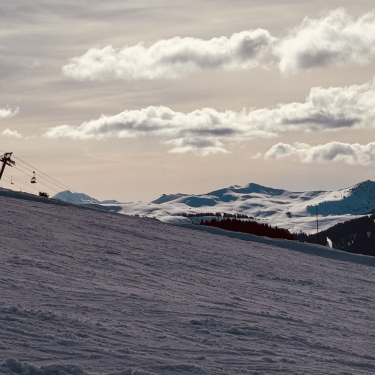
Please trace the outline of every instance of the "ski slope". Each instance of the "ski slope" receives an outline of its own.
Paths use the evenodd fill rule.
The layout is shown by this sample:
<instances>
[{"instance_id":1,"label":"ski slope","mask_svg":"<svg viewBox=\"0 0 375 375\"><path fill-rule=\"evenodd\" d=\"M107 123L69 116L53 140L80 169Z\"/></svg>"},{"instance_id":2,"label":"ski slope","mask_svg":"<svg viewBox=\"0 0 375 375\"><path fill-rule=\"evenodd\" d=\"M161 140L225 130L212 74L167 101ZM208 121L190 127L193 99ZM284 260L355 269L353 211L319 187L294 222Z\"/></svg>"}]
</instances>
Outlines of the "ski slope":
<instances>
[{"instance_id":1,"label":"ski slope","mask_svg":"<svg viewBox=\"0 0 375 375\"><path fill-rule=\"evenodd\" d=\"M252 183L245 186L236 185L201 195L175 194L164 195L151 202L140 202L120 203L116 201L108 201L100 202L86 195L72 193L68 191L55 196L55 198L66 200L66 196L70 197L70 202L84 203L100 203L104 205L116 204L123 214L150 217L154 217L164 222L176 224L187 224L200 221L200 219L183 217L182 214L210 213L223 212L234 214L244 214L254 218L259 221L284 228L294 232L302 231L309 233L316 231L316 206L318 209L320 230L325 230L338 223L347 221L369 213L375 211L375 181L365 181L351 187L334 191L320 191L294 192L266 187ZM210 216L204 219L209 220Z\"/></svg>"},{"instance_id":2,"label":"ski slope","mask_svg":"<svg viewBox=\"0 0 375 375\"><path fill-rule=\"evenodd\" d=\"M170 225L156 220L96 211L69 204L59 205L55 201L29 200L27 195L14 193L13 197L0 196L0 283L0 373L25 375L104 374L160 375L189 374L373 374L375 370L375 259L335 251L318 246L232 233L210 228L215 233Z\"/></svg>"}]
</instances>

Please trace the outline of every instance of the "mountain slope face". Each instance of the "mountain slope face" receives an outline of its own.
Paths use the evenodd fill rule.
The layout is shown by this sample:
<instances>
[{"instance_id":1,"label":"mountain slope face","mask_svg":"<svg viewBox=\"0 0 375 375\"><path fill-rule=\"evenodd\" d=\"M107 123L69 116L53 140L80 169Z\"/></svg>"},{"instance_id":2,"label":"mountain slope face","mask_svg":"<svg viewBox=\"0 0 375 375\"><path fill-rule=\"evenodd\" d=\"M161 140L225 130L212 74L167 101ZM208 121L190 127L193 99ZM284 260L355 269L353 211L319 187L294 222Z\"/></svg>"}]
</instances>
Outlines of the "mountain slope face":
<instances>
[{"instance_id":1,"label":"mountain slope face","mask_svg":"<svg viewBox=\"0 0 375 375\"><path fill-rule=\"evenodd\" d=\"M189 219L181 217L185 214L212 212L220 212L244 214L272 225L282 227L293 232L303 231L309 233L316 230L316 207L318 207L320 230L326 229L338 223L372 212L375 208L375 181L366 181L352 187L335 191L328 191L292 192L280 189L274 189L265 187L252 183L242 187L237 185L201 195L187 195L183 194L165 195L147 204L140 202L119 205L123 208L122 213L152 217L168 222L177 223L188 223Z\"/></svg>"},{"instance_id":2,"label":"mountain slope face","mask_svg":"<svg viewBox=\"0 0 375 375\"><path fill-rule=\"evenodd\" d=\"M0 197L1 260L0 317L0 373L27 375L68 374L137 374L141 375L188 374L216 375L225 374L371 374L375 368L375 319L374 315L375 265L373 258L360 257L312 245L240 235L251 242L205 232L168 225L156 220L99 212L69 205L65 206Z\"/></svg>"},{"instance_id":3,"label":"mountain slope face","mask_svg":"<svg viewBox=\"0 0 375 375\"><path fill-rule=\"evenodd\" d=\"M375 215L366 215L355 219L341 223L340 223L326 230L319 233L319 243L323 245L328 246L334 249L339 249L351 253L369 255L375 257ZM311 235L299 234L297 237L298 240L313 243L317 243L317 239L316 234Z\"/></svg>"},{"instance_id":4,"label":"mountain slope face","mask_svg":"<svg viewBox=\"0 0 375 375\"><path fill-rule=\"evenodd\" d=\"M68 190L60 192L53 196L54 199L59 199L70 203L85 204L114 204L119 203L115 200L110 200L100 201L94 198L93 198L86 194L82 193L72 193L71 191Z\"/></svg>"}]
</instances>

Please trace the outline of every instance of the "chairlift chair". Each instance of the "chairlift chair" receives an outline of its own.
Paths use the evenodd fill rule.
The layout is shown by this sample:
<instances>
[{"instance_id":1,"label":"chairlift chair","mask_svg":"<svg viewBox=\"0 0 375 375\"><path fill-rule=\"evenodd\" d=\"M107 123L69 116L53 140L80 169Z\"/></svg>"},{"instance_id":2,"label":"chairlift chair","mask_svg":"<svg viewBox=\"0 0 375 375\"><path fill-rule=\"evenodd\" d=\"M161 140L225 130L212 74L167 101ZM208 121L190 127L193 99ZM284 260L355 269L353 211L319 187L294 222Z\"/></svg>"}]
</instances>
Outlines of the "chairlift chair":
<instances>
[{"instance_id":1,"label":"chairlift chair","mask_svg":"<svg viewBox=\"0 0 375 375\"><path fill-rule=\"evenodd\" d=\"M33 184L35 184L37 182L36 179L35 174L35 170L33 173L33 177L32 177L30 182Z\"/></svg>"}]
</instances>

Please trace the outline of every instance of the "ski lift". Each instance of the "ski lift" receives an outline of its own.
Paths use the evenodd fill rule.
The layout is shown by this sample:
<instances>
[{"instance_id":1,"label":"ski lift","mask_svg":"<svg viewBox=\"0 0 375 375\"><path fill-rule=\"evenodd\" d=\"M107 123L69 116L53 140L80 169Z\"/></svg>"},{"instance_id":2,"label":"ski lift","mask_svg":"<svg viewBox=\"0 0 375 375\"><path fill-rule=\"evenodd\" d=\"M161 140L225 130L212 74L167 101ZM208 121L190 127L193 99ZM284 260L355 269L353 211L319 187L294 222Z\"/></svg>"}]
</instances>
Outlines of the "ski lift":
<instances>
[{"instance_id":1,"label":"ski lift","mask_svg":"<svg viewBox=\"0 0 375 375\"><path fill-rule=\"evenodd\" d=\"M11 184L13 185L14 184L11 176Z\"/></svg>"},{"instance_id":2,"label":"ski lift","mask_svg":"<svg viewBox=\"0 0 375 375\"><path fill-rule=\"evenodd\" d=\"M35 170L33 173L33 177L32 177L30 182L33 184L35 184L37 182L36 179L35 174Z\"/></svg>"}]
</instances>

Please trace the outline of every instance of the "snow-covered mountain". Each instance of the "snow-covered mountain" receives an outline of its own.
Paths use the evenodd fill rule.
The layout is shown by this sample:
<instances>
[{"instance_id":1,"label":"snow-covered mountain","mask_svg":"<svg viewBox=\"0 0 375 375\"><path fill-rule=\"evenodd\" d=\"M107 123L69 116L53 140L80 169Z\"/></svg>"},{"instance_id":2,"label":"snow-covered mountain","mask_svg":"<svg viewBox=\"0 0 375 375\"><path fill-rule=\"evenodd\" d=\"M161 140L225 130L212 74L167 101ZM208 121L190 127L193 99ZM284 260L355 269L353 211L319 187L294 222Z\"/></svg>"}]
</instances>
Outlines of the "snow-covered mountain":
<instances>
[{"instance_id":1,"label":"snow-covered mountain","mask_svg":"<svg viewBox=\"0 0 375 375\"><path fill-rule=\"evenodd\" d=\"M332 250L321 246L258 237L210 228L211 234L203 226L177 227L154 220L96 211L80 206L13 192L7 196L0 196L1 261L0 276L0 373L11 375L131 375L152 375L325 374L345 374L368 375L374 373L375 298L374 300L375 259Z\"/></svg>"},{"instance_id":2,"label":"snow-covered mountain","mask_svg":"<svg viewBox=\"0 0 375 375\"><path fill-rule=\"evenodd\" d=\"M93 198L86 194L82 193L74 193L68 190L60 192L53 196L53 198L57 199L71 203L84 204L115 204L119 203L118 201L114 200L110 200L100 201L94 198Z\"/></svg>"},{"instance_id":3,"label":"snow-covered mountain","mask_svg":"<svg viewBox=\"0 0 375 375\"><path fill-rule=\"evenodd\" d=\"M164 195L149 203L138 202L120 205L123 213L132 215L136 214L141 216L154 217L166 222L181 223L200 219L190 219L182 217L182 214L189 214L211 212L222 212L234 214L244 214L261 221L297 232L301 231L310 232L316 230L316 208L318 208L320 230L326 229L338 223L372 212L375 208L375 181L365 181L351 187L335 191L320 191L294 192L266 187L253 183L243 186L236 185L201 195L190 195L184 194Z\"/></svg>"},{"instance_id":4,"label":"snow-covered mountain","mask_svg":"<svg viewBox=\"0 0 375 375\"><path fill-rule=\"evenodd\" d=\"M316 230L316 209L318 208L320 230L324 230L340 222L346 221L374 211L375 207L375 182L367 180L348 188L335 191L318 191L294 192L266 187L253 183L243 186L234 185L202 195L177 194L163 195L157 199L150 202L142 202L120 203L116 201L107 201L101 202L84 194L73 194L69 192L63 192L64 195L68 195L71 199L80 203L93 203L105 205L115 204L123 209L119 213L150 217L154 217L162 221L178 224L187 224L201 219L184 217L185 214L190 214L212 212L223 212L233 214L243 214L258 220L296 232L302 231L309 233ZM63 195L54 197L65 200Z\"/></svg>"}]
</instances>

